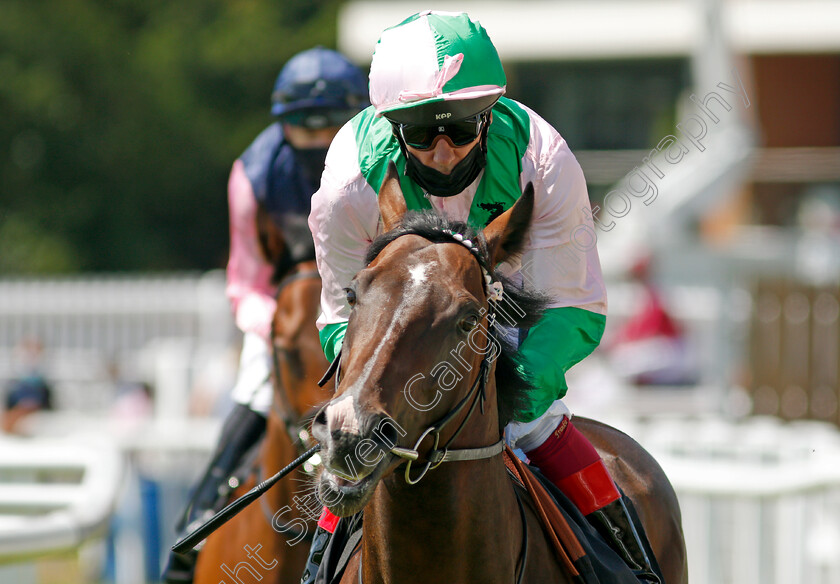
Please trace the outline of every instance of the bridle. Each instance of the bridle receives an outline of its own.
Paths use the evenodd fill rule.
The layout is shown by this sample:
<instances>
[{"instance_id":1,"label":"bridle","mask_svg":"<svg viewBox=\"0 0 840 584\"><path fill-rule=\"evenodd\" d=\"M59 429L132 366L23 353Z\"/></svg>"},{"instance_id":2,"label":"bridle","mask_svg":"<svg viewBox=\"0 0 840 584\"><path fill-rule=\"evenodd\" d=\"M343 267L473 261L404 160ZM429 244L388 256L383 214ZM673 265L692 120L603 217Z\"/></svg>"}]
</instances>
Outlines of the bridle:
<instances>
[{"instance_id":1,"label":"bridle","mask_svg":"<svg viewBox=\"0 0 840 584\"><path fill-rule=\"evenodd\" d=\"M486 395L486 387L492 362L488 357L489 351L485 351L478 369L478 374L466 396L439 420L424 430L411 449L394 445L388 451L394 455L406 460L404 475L406 483L413 485L420 481L428 471L446 462L481 460L501 454L504 448L504 441L501 437L496 443L484 447L465 449L451 449L450 446L462 431L479 404L483 414ZM492 343L492 334L495 328L496 307L495 303L502 299L502 288L501 283L493 279L478 245L459 233L455 233L448 229L442 229L438 231L450 242L457 243L468 250L478 262L482 272L485 294L488 301L487 316L487 342ZM418 448L427 437L432 437L434 441L432 448L425 454L425 460L417 477L411 477L412 465L420 459ZM469 409L456 430L441 447L440 443L440 435L444 428L469 404ZM339 369L341 354L340 350L319 384L323 385ZM422 233L412 230L406 230L397 237L413 234L425 237Z\"/></svg>"},{"instance_id":2,"label":"bridle","mask_svg":"<svg viewBox=\"0 0 840 584\"><path fill-rule=\"evenodd\" d=\"M406 482L413 485L420 481L428 471L445 462L480 460L501 454L504 448L504 440L500 438L498 442L484 447L465 449L451 449L450 446L461 432L479 404L483 415L486 396L486 387L490 372L491 362L488 356L491 352L487 350L483 354L477 375L468 393L443 417L423 431L411 449L395 446L390 449L391 453L407 461L404 474ZM458 244L467 249L478 262L482 272L485 294L488 301L487 316L487 343L493 343L492 334L495 329L496 302L501 299L501 284L494 281L477 244L459 234L448 230L440 230L450 241ZM419 476L411 477L412 464L419 460L418 446L429 436L433 438L433 446L425 455L426 461L421 468ZM469 409L459 425L443 446L439 445L441 432L466 406L471 401ZM413 234L410 230L400 235Z\"/></svg>"},{"instance_id":3,"label":"bridle","mask_svg":"<svg viewBox=\"0 0 840 584\"><path fill-rule=\"evenodd\" d=\"M406 460L404 477L407 484L413 485L419 482L427 472L445 462L478 460L495 457L504 451L504 438L489 446L467 449L453 449L449 447L461 432L478 405L483 415L486 396L486 385L488 381L492 362L488 357L491 351L487 350L483 354L477 375L465 397L440 419L423 431L412 448L403 448L395 445L389 449L392 454ZM462 235L443 228L440 232L446 235L448 240L459 244L469 250L478 262L482 272L485 294L488 302L487 313L487 343L493 343L492 336L496 326L496 303L501 301L503 293L501 282L494 280L477 245ZM524 574L528 548L527 525L523 504L519 493L514 489L523 531L520 553L516 564L515 579L516 584L521 584ZM423 465L417 477L411 477L411 466L420 459L418 448L427 436L433 437L435 443L425 456L426 461ZM443 446L439 445L441 431L467 406L470 402L468 411L459 425ZM323 385L339 368L341 355L340 351L319 384ZM360 556L357 579L358 584L363 584L362 561ZM423 237L423 233L407 230L398 236L413 234Z\"/></svg>"},{"instance_id":4,"label":"bridle","mask_svg":"<svg viewBox=\"0 0 840 584\"><path fill-rule=\"evenodd\" d=\"M278 348L275 342L275 331L272 325L270 332L270 337L275 395L278 399L272 400L272 408L281 420L290 439L299 455L307 450L310 436L308 429L308 420L312 418L318 407L313 407L312 411L301 417L295 410L288 395L288 388L284 387L280 373L280 355L289 353L287 349ZM284 288L297 281L307 279L321 279L318 270L308 270L306 271L294 271L286 275L280 282L275 293L275 300L277 300Z\"/></svg>"}]
</instances>

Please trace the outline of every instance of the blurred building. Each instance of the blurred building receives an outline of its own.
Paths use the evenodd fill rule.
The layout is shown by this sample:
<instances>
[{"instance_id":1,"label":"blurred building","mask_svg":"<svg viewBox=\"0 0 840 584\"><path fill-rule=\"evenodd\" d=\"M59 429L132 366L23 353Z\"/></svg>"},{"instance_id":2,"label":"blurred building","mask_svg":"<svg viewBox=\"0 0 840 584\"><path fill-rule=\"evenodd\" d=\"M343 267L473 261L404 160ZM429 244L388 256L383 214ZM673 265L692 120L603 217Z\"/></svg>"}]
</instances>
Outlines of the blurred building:
<instances>
[{"instance_id":1,"label":"blurred building","mask_svg":"<svg viewBox=\"0 0 840 584\"><path fill-rule=\"evenodd\" d=\"M525 102L558 127L585 168L594 204L602 204L604 195L645 159L664 136L681 136L676 126L701 110L688 99L691 94L700 100L715 91L726 103L714 99L709 105L712 115L736 117L754 133L748 144L757 147L748 160L749 174L720 197L692 213L706 239L719 240L734 236L735 225L793 226L801 200L817 185L840 182L840 4L823 0L785 0L532 1L524 0L513 5L503 2L445 2L434 5L439 9L465 10L480 20L489 31L505 63L509 84L508 95ZM348 1L339 20L339 48L361 63L369 63L377 37L384 28L427 6L423 2ZM719 82L737 89L743 83L743 97L719 88Z\"/></svg>"}]
</instances>

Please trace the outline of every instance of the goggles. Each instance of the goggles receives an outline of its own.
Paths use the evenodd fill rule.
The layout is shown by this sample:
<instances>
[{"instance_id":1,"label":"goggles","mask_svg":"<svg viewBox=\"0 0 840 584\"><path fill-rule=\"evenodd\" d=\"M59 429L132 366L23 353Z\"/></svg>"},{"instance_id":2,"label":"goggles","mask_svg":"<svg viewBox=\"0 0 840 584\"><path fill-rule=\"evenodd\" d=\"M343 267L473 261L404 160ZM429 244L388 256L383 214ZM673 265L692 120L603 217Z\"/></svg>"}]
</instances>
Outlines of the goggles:
<instances>
[{"instance_id":1,"label":"goggles","mask_svg":"<svg viewBox=\"0 0 840 584\"><path fill-rule=\"evenodd\" d=\"M359 111L352 109L341 110L335 109L317 108L319 109L311 109L295 111L279 116L282 121L291 125L305 127L309 129L319 129L327 127L341 127L355 115Z\"/></svg>"},{"instance_id":2,"label":"goggles","mask_svg":"<svg viewBox=\"0 0 840 584\"><path fill-rule=\"evenodd\" d=\"M427 150L431 149L436 138L441 135L448 137L452 144L456 147L464 146L476 140L480 135L488 119L488 114L484 112L461 120L438 125L417 125L392 122L394 128L406 145L418 150Z\"/></svg>"}]
</instances>

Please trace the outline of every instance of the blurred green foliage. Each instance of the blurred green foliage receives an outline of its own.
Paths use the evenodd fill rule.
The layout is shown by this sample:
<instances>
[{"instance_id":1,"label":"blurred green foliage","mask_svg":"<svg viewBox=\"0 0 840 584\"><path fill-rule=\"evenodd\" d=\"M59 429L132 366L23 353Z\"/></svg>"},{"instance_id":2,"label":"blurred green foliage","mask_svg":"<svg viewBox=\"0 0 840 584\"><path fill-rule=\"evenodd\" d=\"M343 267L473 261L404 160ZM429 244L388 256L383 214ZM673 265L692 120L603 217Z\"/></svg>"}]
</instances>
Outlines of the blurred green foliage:
<instances>
[{"instance_id":1,"label":"blurred green foliage","mask_svg":"<svg viewBox=\"0 0 840 584\"><path fill-rule=\"evenodd\" d=\"M317 44L335 48L337 10L342 0L80 0L4 0L0 22L0 216L0 274L47 273L74 271L208 269L225 265L228 242L226 183L231 163L270 121L269 98L275 77L288 57Z\"/></svg>"}]
</instances>

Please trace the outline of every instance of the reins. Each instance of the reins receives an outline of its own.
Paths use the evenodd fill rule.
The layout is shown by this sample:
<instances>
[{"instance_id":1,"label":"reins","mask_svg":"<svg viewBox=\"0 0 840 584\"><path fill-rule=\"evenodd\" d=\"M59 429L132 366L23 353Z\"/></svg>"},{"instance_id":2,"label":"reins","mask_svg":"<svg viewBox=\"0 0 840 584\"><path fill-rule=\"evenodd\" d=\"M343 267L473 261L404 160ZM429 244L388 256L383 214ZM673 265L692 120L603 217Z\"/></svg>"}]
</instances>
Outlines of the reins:
<instances>
[{"instance_id":1,"label":"reins","mask_svg":"<svg viewBox=\"0 0 840 584\"><path fill-rule=\"evenodd\" d=\"M412 449L395 446L390 449L390 453L407 460L405 471L405 479L408 484L415 484L421 480L429 470L435 468L444 462L478 460L495 456L501 453L505 447L502 439L490 446L468 449L451 450L449 447L458 436L475 410L477 404L481 403L481 411L484 413L485 389L489 371L489 366L485 355L479 368L479 373L467 395L451 410L440 420L425 430L420 436ZM443 446L439 448L440 434L444 427L460 413L472 396L472 402L467 413L456 430ZM431 436L435 439L431 450L426 453L426 462L416 479L411 477L411 468L413 463L419 460L418 447L427 436Z\"/></svg>"}]
</instances>

